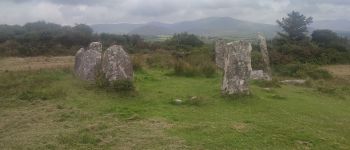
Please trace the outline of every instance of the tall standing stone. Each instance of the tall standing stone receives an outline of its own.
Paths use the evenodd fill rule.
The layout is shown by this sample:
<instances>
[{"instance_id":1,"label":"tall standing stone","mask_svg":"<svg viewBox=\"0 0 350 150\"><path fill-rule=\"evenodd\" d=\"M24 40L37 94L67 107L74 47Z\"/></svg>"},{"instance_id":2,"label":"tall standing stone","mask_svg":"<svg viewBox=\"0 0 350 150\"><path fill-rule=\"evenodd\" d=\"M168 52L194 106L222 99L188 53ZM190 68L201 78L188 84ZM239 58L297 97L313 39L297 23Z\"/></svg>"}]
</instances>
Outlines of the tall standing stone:
<instances>
[{"instance_id":1,"label":"tall standing stone","mask_svg":"<svg viewBox=\"0 0 350 150\"><path fill-rule=\"evenodd\" d=\"M263 73L264 71L264 78L267 80L272 80L271 76L271 72L269 56L267 47L267 43L265 37L261 34L259 32L258 37L260 45L260 49L264 66Z\"/></svg>"},{"instance_id":2,"label":"tall standing stone","mask_svg":"<svg viewBox=\"0 0 350 150\"><path fill-rule=\"evenodd\" d=\"M237 94L241 94L245 95L249 94L249 82L251 70L251 55L252 47L250 43L248 42L241 41L237 41L235 42L229 43L225 46L226 48L226 55L224 58L224 74L222 86L222 93L228 95Z\"/></svg>"},{"instance_id":3,"label":"tall standing stone","mask_svg":"<svg viewBox=\"0 0 350 150\"><path fill-rule=\"evenodd\" d=\"M93 81L96 79L96 74L99 68L101 61L102 44L98 42L94 42L90 44L87 50L83 49L83 48L79 50L76 54L75 59L75 65L74 67L75 71L75 75L82 80Z\"/></svg>"},{"instance_id":4,"label":"tall standing stone","mask_svg":"<svg viewBox=\"0 0 350 150\"><path fill-rule=\"evenodd\" d=\"M215 46L215 58L216 64L219 68L224 69L224 64L225 50L226 52L225 47L226 44L225 41L220 39L221 40L216 41Z\"/></svg>"},{"instance_id":5,"label":"tall standing stone","mask_svg":"<svg viewBox=\"0 0 350 150\"><path fill-rule=\"evenodd\" d=\"M118 45L114 45L110 47L109 47L104 53L102 57L102 64L101 62L102 71L109 82L119 80L133 80L133 68L132 63L129 56L124 50L122 46Z\"/></svg>"}]
</instances>

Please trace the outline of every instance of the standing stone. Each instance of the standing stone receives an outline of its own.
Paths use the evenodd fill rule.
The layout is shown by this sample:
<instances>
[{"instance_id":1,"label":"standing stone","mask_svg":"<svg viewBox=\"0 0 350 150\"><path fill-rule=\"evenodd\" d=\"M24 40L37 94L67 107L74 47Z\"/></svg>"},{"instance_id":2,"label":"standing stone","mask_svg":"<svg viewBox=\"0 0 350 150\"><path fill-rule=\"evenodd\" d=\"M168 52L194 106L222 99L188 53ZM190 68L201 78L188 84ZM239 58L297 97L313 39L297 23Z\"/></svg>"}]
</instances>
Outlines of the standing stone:
<instances>
[{"instance_id":1,"label":"standing stone","mask_svg":"<svg viewBox=\"0 0 350 150\"><path fill-rule=\"evenodd\" d=\"M263 68L264 75L264 79L267 80L272 80L271 76L271 72L269 56L267 48L267 45L266 40L264 36L261 36L263 35L259 33L258 36L262 58L264 65L264 70Z\"/></svg>"},{"instance_id":2,"label":"standing stone","mask_svg":"<svg viewBox=\"0 0 350 150\"><path fill-rule=\"evenodd\" d=\"M102 60L101 67L102 65L102 71L108 81L125 80L133 80L133 67L130 58L126 52L124 50L122 46L118 45L114 45L110 47L103 53Z\"/></svg>"},{"instance_id":3,"label":"standing stone","mask_svg":"<svg viewBox=\"0 0 350 150\"><path fill-rule=\"evenodd\" d=\"M82 48L76 53L75 58L74 70L76 75L77 75L78 71L80 68L82 60L82 57L85 50L86 49Z\"/></svg>"},{"instance_id":4,"label":"standing stone","mask_svg":"<svg viewBox=\"0 0 350 150\"><path fill-rule=\"evenodd\" d=\"M83 80L91 81L95 81L96 77L97 69L98 69L101 62L101 56L102 48L102 44L98 42L94 42L90 44L87 50L81 49L76 53L75 60L75 65L74 67L75 71L75 75L79 78Z\"/></svg>"},{"instance_id":5,"label":"standing stone","mask_svg":"<svg viewBox=\"0 0 350 150\"><path fill-rule=\"evenodd\" d=\"M224 74L222 86L222 93L228 95L237 94L241 94L245 95L249 94L249 82L251 70L251 55L252 47L250 43L242 41L239 41L235 42L229 43L225 46L226 48L227 53L224 59Z\"/></svg>"},{"instance_id":6,"label":"standing stone","mask_svg":"<svg viewBox=\"0 0 350 150\"><path fill-rule=\"evenodd\" d=\"M269 76L267 76L266 72L265 74L263 70L252 70L250 77L251 79L256 80L268 80Z\"/></svg>"},{"instance_id":7,"label":"standing stone","mask_svg":"<svg viewBox=\"0 0 350 150\"><path fill-rule=\"evenodd\" d=\"M225 41L220 39L221 40L216 41L215 46L215 55L216 59L215 57L216 64L219 68L224 69L224 64L225 50L226 52L225 47L226 44Z\"/></svg>"}]
</instances>

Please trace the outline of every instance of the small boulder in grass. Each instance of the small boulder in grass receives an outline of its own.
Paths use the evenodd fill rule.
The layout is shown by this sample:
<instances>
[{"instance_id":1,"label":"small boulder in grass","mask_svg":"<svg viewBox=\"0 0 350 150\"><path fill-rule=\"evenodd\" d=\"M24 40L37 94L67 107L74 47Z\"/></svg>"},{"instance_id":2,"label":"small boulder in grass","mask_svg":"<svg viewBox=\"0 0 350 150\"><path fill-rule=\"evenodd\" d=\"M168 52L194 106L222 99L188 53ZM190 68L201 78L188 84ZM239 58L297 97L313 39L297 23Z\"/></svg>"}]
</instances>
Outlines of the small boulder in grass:
<instances>
[{"instance_id":1,"label":"small boulder in grass","mask_svg":"<svg viewBox=\"0 0 350 150\"><path fill-rule=\"evenodd\" d=\"M306 82L306 80L303 80L299 79L297 80L287 80L281 81L281 83L288 84L305 84Z\"/></svg>"},{"instance_id":2,"label":"small boulder in grass","mask_svg":"<svg viewBox=\"0 0 350 150\"><path fill-rule=\"evenodd\" d=\"M173 100L173 103L177 105L179 105L183 104L184 101L180 99L177 99Z\"/></svg>"}]
</instances>

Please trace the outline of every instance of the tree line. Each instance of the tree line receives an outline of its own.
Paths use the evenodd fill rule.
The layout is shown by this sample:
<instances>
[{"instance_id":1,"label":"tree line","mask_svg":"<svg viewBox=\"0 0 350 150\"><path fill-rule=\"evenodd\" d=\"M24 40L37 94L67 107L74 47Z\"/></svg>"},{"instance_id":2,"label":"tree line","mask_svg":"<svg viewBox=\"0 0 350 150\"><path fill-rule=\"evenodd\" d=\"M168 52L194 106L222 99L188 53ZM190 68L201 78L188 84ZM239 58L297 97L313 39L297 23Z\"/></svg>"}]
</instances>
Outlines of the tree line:
<instances>
[{"instance_id":1,"label":"tree line","mask_svg":"<svg viewBox=\"0 0 350 150\"><path fill-rule=\"evenodd\" d=\"M342 37L338 35L333 31L327 29L321 30L315 30L310 36L308 27L313 21L313 17L307 17L299 12L293 11L287 15L287 17L277 20L277 24L282 28L282 32L279 32L277 37L271 40L269 44L270 48L271 62L276 65L280 64L301 63L325 64L350 63L350 42L346 37Z\"/></svg>"},{"instance_id":2,"label":"tree line","mask_svg":"<svg viewBox=\"0 0 350 150\"><path fill-rule=\"evenodd\" d=\"M92 29L88 26L83 24L78 24L74 26L62 26L57 24L40 21L39 22L29 23L22 26L16 25L0 25L0 56L21 56L58 55L74 55L78 49L82 47L86 47L90 42L95 41L100 41L106 45L116 44L120 44L132 51L133 50L145 47L145 43L143 39L138 35L125 35L105 34L107 33L99 34L95 34Z\"/></svg>"},{"instance_id":3,"label":"tree line","mask_svg":"<svg viewBox=\"0 0 350 150\"><path fill-rule=\"evenodd\" d=\"M92 29L88 26L83 24L78 24L74 26L64 26L56 24L39 21L40 22L28 23L22 26L16 25L0 25L0 56L30 56L49 55L53 56L60 55L74 55L79 48L86 47L91 41L99 41L103 43L105 47L115 44L123 45L126 50L130 53L149 51L158 49L162 49L186 52L196 51L203 49L213 55L213 45L204 43L200 38L193 34L185 33L174 34L170 39L159 42L145 42L141 36L137 35L120 35L103 33L101 34L94 33ZM350 63L350 43L348 39L330 30L315 30L310 35L308 27L313 21L313 17L307 17L300 13L293 11L284 18L277 20L277 24L281 27L282 31L274 38L268 41L271 63L275 65L297 63L329 64L346 63Z\"/></svg>"}]
</instances>

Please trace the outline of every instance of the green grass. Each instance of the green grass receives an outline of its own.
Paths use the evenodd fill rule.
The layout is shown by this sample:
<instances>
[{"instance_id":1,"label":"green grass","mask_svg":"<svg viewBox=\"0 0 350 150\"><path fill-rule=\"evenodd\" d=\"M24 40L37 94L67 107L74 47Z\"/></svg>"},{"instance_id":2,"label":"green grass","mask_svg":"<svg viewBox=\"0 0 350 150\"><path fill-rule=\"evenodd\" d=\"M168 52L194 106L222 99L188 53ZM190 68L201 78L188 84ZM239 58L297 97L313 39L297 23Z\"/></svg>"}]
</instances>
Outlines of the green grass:
<instances>
[{"instance_id":1,"label":"green grass","mask_svg":"<svg viewBox=\"0 0 350 150\"><path fill-rule=\"evenodd\" d=\"M165 149L328 149L350 149L350 101L349 88L340 88L345 91L332 93L320 92L318 88L286 85L278 86L272 86L269 91L256 82L251 85L252 96L244 97L224 97L220 95L220 86L221 78L217 76L210 78L169 76L169 71L159 70L144 70L135 74L135 80L136 92L126 93L119 93L101 89L91 84L76 80L69 70L43 70L34 72L6 72L0 74L0 147L7 149ZM180 99L186 102L180 105L175 105L171 102L175 99ZM198 98L194 101L190 99L194 96Z\"/></svg>"}]
</instances>

